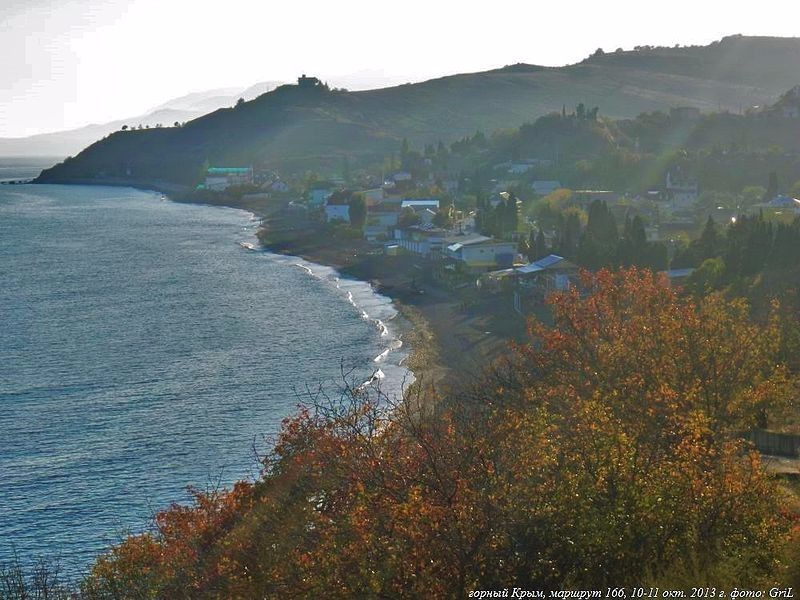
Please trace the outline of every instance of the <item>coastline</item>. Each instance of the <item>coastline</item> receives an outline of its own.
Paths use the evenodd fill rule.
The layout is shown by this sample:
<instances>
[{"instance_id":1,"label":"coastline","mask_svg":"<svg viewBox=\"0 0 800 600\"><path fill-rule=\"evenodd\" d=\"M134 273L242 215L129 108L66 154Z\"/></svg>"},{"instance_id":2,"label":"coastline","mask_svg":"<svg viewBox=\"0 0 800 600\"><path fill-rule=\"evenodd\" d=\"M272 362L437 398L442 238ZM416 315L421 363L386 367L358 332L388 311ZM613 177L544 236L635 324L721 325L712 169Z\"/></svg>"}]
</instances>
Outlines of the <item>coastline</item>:
<instances>
[{"instance_id":1,"label":"coastline","mask_svg":"<svg viewBox=\"0 0 800 600\"><path fill-rule=\"evenodd\" d=\"M435 390L447 384L452 373L443 356L439 339L425 311L421 309L413 291L408 289L399 274L392 275L388 269L381 269L374 257L365 257L366 247L351 253L352 248L340 248L325 244L311 244L301 236L278 240L267 240L266 229L262 224L258 235L261 248L275 254L300 257L309 263L331 267L343 276L364 282L369 285L376 293L389 298L406 325L401 337L404 345L410 351L403 364L412 374L415 381L408 389Z\"/></svg>"},{"instance_id":2,"label":"coastline","mask_svg":"<svg viewBox=\"0 0 800 600\"><path fill-rule=\"evenodd\" d=\"M17 500L26 499L34 485L46 490L47 517L37 521L35 502L2 502L16 516L3 525L4 533L12 529L26 561L40 553L40 540L53 539L68 571L76 573L110 545L116 527L143 531L151 505L158 508L186 500L185 485L233 485L236 480L255 478L253 447L266 448L282 417L293 415L307 382L314 389L323 376L301 378L290 350L317 357L303 365L325 365L325 382L337 383L341 356L350 356L364 380L373 366L384 369L387 389L397 390L407 369L396 366L408 349L390 353L382 365L370 361L391 345L404 324L388 322L398 311L387 298L373 298L373 288L362 282L344 281L339 295L327 269L314 269L323 281L306 278L301 269L280 264L303 262L241 249L238 242L253 242L258 221L250 211L184 206L159 200L159 194L118 187L26 186L4 190L14 194L2 204L12 212L17 203L36 235L18 235L8 219L9 240L21 240L10 246L25 278L9 278L13 290L34 290L37 305L66 307L67 318L41 321L45 344L30 344L31 352L15 352L15 348L28 348L25 333L39 318L23 295L9 302L9 345L15 373L5 390L20 398L20 406L32 406L30 425L11 404L3 415L14 451L5 456L4 466L14 466L8 489ZM303 293L319 301L293 312L295 319L284 319L288 335L277 337L268 328L272 289L280 285L287 269ZM115 279L103 276L99 292L86 301L86 282L70 287L76 273L65 266L102 252L88 273L102 273L109 264L120 277L121 302L99 301ZM79 465L86 495L68 495L68 477L52 477L49 471ZM391 331L381 339L370 320L364 324L346 301L348 290L370 315L384 320ZM34 415L48 410L68 434L47 438L55 427L39 428ZM26 457L58 444L58 465L47 468ZM63 376L72 355L77 363L104 365L87 374ZM64 275L49 294L35 265ZM272 354L286 356L274 385L267 366ZM218 388L213 382L233 372L232 366L245 365L242 378L229 379L230 387ZM185 322L160 309L162 297L189 317ZM66 250L47 263L50 239L56 237ZM129 321L115 318L122 311L144 317L130 328L116 324ZM136 482L137 494L116 495L126 482ZM81 337L62 334L68 323L79 323ZM323 351L314 346L286 344L307 339L322 340ZM185 293L187 280L201 282L198 292ZM133 230L136 244L114 243ZM153 282L168 293L140 292ZM193 270L195 258L216 266ZM138 266L123 258L130 253L142 258ZM32 454L19 439L36 440ZM319 333L295 335L295 329L316 329ZM41 222L68 234L55 236ZM62 315L59 310L42 310L43 316ZM124 431L125 420L142 422ZM92 229L71 229L72 223L85 224ZM73 292L80 302L62 301ZM173 433L166 442L160 439L166 429ZM226 341L258 339L261 344ZM303 313L318 316L306 324ZM118 458L133 466L120 469ZM137 356L126 354L133 343ZM330 306L333 319L323 318ZM82 351L75 355L72 339ZM279 306L288 304L283 293ZM26 252L32 262L21 260Z\"/></svg>"},{"instance_id":3,"label":"coastline","mask_svg":"<svg viewBox=\"0 0 800 600\"><path fill-rule=\"evenodd\" d=\"M324 264L299 255L273 252L262 246L239 242L247 250L263 253L268 260L301 269L318 284L336 288L342 302L350 304L378 333L381 340L382 350L373 360L371 377L361 382L348 380L347 384L356 387L375 381L382 382L376 389L390 401L395 402L418 382L418 375L410 365L419 363L416 359L410 357L414 350L415 328L405 313L392 298L384 294L371 283L342 272L336 266ZM258 217L247 211L253 219Z\"/></svg>"},{"instance_id":4,"label":"coastline","mask_svg":"<svg viewBox=\"0 0 800 600\"><path fill-rule=\"evenodd\" d=\"M328 236L323 234L318 226L271 227L275 221L280 222L283 206L266 206L262 203L225 198L213 203L203 202L196 199L168 196L172 201L234 208L254 215L261 223L257 230L259 248L277 255L300 258L311 264L334 269L343 277L358 280L368 285L378 294L388 298L406 323L406 329L402 334L402 340L409 352L404 364L416 382L407 390L425 391L427 396L434 398L449 389L467 385L477 379L489 364L507 352L510 341L525 341L525 320L503 303L491 297L476 298L462 292L446 291L425 282L424 272L428 266L416 257L406 256L394 257L386 256L359 236Z\"/></svg>"},{"instance_id":5,"label":"coastline","mask_svg":"<svg viewBox=\"0 0 800 600\"><path fill-rule=\"evenodd\" d=\"M263 220L269 217L268 211L261 211L251 206L243 206L228 202L211 204L168 197L173 202L232 208L249 214L252 220L261 222L256 231L257 245L242 244L246 249L266 252L278 257L306 262L296 265L308 271L310 275L318 279L328 279L317 274L318 269L330 269L335 273L336 287L339 288L342 280L350 280L368 287L372 294L388 299L398 318L390 317L391 322L397 325L388 329L385 323L373 315L368 315L350 294L349 302L362 313L363 318L372 321L381 329L392 332L399 343L396 347L387 348L386 355L403 350L407 355L395 363L386 363L397 369L401 369L407 373L391 383L388 393L396 385L404 397L412 390L443 382L446 371L439 359L436 342L427 322L421 313L401 300L379 281L365 276L342 256L336 256L337 252L332 248L327 252L304 252L292 251L293 245L277 245L273 247L264 243L261 235L264 230ZM382 372L378 363L376 370Z\"/></svg>"},{"instance_id":6,"label":"coastline","mask_svg":"<svg viewBox=\"0 0 800 600\"><path fill-rule=\"evenodd\" d=\"M511 309L511 301L462 290L446 291L426 281L425 273L430 267L424 260L413 256L386 256L361 239L350 238L333 241L316 229L300 230L269 230L269 219L265 218L258 235L262 247L274 253L301 257L313 263L332 266L343 275L368 282L377 292L390 298L412 328L404 337L410 343L411 353L407 361L421 387L433 395L475 381L489 364L508 351L509 342L525 340L525 320Z\"/></svg>"},{"instance_id":7,"label":"coastline","mask_svg":"<svg viewBox=\"0 0 800 600\"><path fill-rule=\"evenodd\" d=\"M417 388L435 392L475 380L487 365L506 352L510 341L524 339L525 324L523 319L491 298L464 302L464 297L428 285L414 277L418 270L422 275L422 267L407 259L375 255L375 248L361 239L349 238L338 244L327 238L320 240L315 229L271 231L268 223L284 208L227 196L211 202L189 196L189 189L184 186L162 182L131 181L111 178L51 182L37 178L33 184L61 184L130 187L164 194L173 202L226 207L248 212L262 222L256 234L261 249L280 255L297 257L316 265L333 268L343 276L361 281L371 286L376 293L388 297L409 327L401 336L410 353L403 364L413 375Z\"/></svg>"}]
</instances>

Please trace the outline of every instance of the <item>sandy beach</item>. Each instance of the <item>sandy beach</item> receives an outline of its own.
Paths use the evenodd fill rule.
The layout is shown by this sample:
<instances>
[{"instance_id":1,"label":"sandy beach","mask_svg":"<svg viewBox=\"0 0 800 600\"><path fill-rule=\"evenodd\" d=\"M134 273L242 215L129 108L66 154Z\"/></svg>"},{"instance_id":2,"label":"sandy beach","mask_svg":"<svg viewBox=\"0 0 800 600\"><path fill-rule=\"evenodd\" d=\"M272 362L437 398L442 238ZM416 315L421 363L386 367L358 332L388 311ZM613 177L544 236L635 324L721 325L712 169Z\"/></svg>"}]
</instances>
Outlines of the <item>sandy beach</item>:
<instances>
[{"instance_id":1,"label":"sandy beach","mask_svg":"<svg viewBox=\"0 0 800 600\"><path fill-rule=\"evenodd\" d=\"M370 282L376 290L390 298L412 326L412 331L404 335L412 350L407 364L424 387L442 391L456 385L468 383L478 377L484 368L507 351L510 340L525 340L525 323L523 318L511 309L511 300L503 296L478 295L475 290L444 291L424 276L427 271L425 259L412 256L386 256L361 239L332 240L312 230L277 233L262 229L259 236L263 246L270 251L297 256L316 263L334 267L344 275Z\"/></svg>"}]
</instances>

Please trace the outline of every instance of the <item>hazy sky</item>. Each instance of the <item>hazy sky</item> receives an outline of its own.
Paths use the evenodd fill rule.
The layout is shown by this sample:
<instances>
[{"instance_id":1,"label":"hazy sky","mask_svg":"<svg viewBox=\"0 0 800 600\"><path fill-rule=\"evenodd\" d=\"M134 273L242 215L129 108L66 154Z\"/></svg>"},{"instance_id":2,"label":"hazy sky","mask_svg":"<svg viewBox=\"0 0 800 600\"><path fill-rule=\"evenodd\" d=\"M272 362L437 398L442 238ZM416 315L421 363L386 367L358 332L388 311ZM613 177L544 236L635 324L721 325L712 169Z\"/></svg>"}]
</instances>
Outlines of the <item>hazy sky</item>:
<instances>
[{"instance_id":1,"label":"hazy sky","mask_svg":"<svg viewBox=\"0 0 800 600\"><path fill-rule=\"evenodd\" d=\"M314 74L335 83L336 77L367 70L392 82L416 81L446 74L482 70L519 62L559 65L580 61L599 46L607 50L644 45L704 44L731 34L800 36L800 1L762 0L755 2L688 0L535 1L409 0L388 3L381 0L90 0L0 0L0 137L21 136L134 116L172 97L211 88L249 85L264 80L293 80L301 73Z\"/></svg>"}]
</instances>

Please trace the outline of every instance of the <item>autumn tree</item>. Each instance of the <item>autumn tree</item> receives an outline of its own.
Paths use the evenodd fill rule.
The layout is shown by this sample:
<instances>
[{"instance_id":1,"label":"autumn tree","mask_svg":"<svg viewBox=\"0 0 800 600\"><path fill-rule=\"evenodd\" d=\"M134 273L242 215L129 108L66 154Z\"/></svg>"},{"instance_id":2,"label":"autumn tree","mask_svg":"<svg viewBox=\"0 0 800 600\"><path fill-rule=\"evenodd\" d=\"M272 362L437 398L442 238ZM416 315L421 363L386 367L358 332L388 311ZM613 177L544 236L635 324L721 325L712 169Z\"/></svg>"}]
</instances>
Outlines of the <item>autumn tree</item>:
<instances>
[{"instance_id":1,"label":"autumn tree","mask_svg":"<svg viewBox=\"0 0 800 600\"><path fill-rule=\"evenodd\" d=\"M582 286L552 297L555 328L533 323L530 333L536 342L519 348L516 359L495 378L491 394L479 392L476 400L518 415L514 420L541 419L538 432L516 447L518 464L546 460L550 467L541 474L542 495L527 488L533 480L526 478L515 485L520 501L515 526L527 531L536 551L527 556L540 556L542 539L552 540L547 565L560 573L559 580L596 585L636 580L644 569L664 576L687 560L698 560L706 576L722 577L727 564L742 579L767 573L776 548L770 541L781 529L774 491L755 454L748 454L736 432L764 425L768 414L787 402L792 392L791 378L779 358L781 332L773 315L763 326L751 322L746 303L712 296L697 304L678 295L654 275L633 270L615 274L604 271L583 277ZM556 521L541 525L544 492L570 508L549 513ZM526 456L526 448L535 448L535 456ZM743 551L737 539L752 551Z\"/></svg>"},{"instance_id":2,"label":"autumn tree","mask_svg":"<svg viewBox=\"0 0 800 600\"><path fill-rule=\"evenodd\" d=\"M696 582L712 585L760 586L781 577L786 566L780 559L790 526L778 511L778 494L756 455L737 434L757 424L786 401L794 378L779 357L782 333L777 318L751 322L746 303L713 296L699 302L680 296L652 272L633 270L584 274L579 287L552 296L553 324L530 323L531 338L472 384L440 397L412 394L401 400L386 398L361 386L347 387L340 398L317 397L285 424L257 482L239 484L230 492L197 494L193 506L175 506L157 516L155 531L130 538L96 563L85 587L97 598L124 597L123 589L135 590L137 597L202 598L353 597L366 598L464 598L470 590L516 586L546 590L599 589L652 582L671 585L677 573L692 573Z\"/></svg>"}]
</instances>

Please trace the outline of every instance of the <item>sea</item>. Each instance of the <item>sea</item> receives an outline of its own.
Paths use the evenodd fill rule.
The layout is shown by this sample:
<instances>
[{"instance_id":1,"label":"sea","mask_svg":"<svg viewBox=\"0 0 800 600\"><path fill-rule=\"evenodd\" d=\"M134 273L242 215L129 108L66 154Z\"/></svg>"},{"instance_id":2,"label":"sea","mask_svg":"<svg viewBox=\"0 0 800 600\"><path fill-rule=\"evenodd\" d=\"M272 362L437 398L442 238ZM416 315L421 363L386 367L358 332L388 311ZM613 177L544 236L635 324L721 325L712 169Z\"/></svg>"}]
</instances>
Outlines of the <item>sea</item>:
<instances>
[{"instance_id":1,"label":"sea","mask_svg":"<svg viewBox=\"0 0 800 600\"><path fill-rule=\"evenodd\" d=\"M154 192L114 187L0 184L0 567L16 559L28 567L40 558L58 562L67 576L78 577L100 553L129 534L146 530L156 510L188 501L187 485L207 491L259 476L258 456L268 451L280 429L281 421L322 394L335 399L344 385L367 385L394 399L414 378L403 365L408 349L402 346L403 325L393 304L364 282L345 278L331 268L260 250L255 237L258 219L242 210L171 202ZM43 165L0 159L0 182L34 177Z\"/></svg>"}]
</instances>

